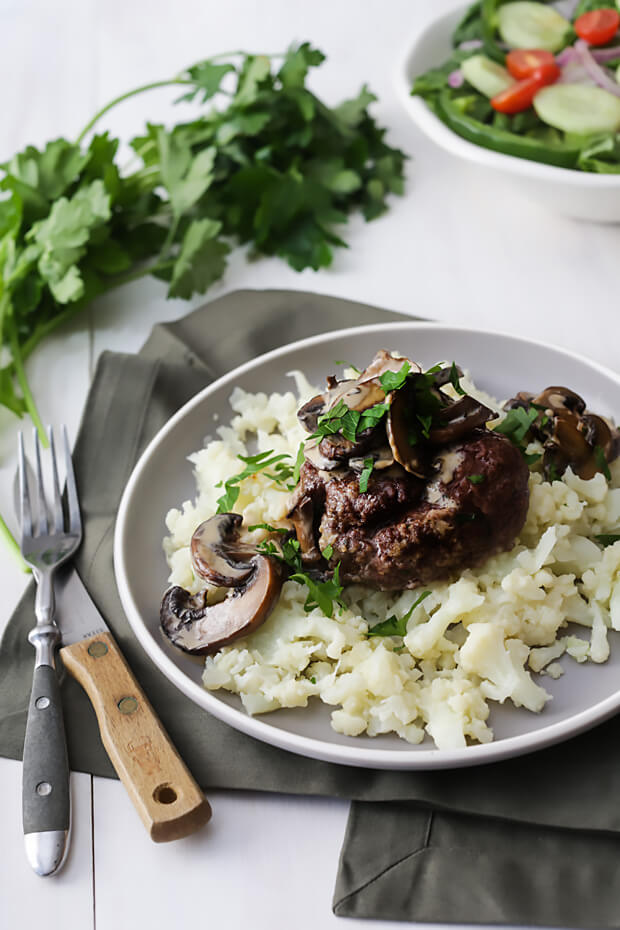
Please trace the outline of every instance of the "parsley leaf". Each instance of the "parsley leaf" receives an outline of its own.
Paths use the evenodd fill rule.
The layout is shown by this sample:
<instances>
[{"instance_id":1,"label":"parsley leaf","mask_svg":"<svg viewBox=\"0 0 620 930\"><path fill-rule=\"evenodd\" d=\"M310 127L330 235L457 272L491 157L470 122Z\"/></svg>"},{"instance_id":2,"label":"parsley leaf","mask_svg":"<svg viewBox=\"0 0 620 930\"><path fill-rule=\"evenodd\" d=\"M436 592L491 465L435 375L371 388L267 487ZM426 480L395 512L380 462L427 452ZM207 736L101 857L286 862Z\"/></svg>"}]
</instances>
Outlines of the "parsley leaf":
<instances>
[{"instance_id":1,"label":"parsley leaf","mask_svg":"<svg viewBox=\"0 0 620 930\"><path fill-rule=\"evenodd\" d=\"M485 476L481 474L472 474L467 476L469 481L473 484L476 485L483 483L485 479Z\"/></svg>"},{"instance_id":2,"label":"parsley leaf","mask_svg":"<svg viewBox=\"0 0 620 930\"><path fill-rule=\"evenodd\" d=\"M614 544L620 540L620 534L599 534L594 536L594 539L598 541L603 547L606 547Z\"/></svg>"},{"instance_id":3,"label":"parsley leaf","mask_svg":"<svg viewBox=\"0 0 620 930\"><path fill-rule=\"evenodd\" d=\"M453 360L450 371L450 382L458 395L464 396L466 392L463 389L460 384L460 379L457 367Z\"/></svg>"},{"instance_id":4,"label":"parsley leaf","mask_svg":"<svg viewBox=\"0 0 620 930\"><path fill-rule=\"evenodd\" d=\"M271 533L276 533L285 534L289 532L289 530L285 528L277 527L273 527L272 525L265 523L260 523L249 526L248 529L251 532L261 529L263 529Z\"/></svg>"},{"instance_id":5,"label":"parsley leaf","mask_svg":"<svg viewBox=\"0 0 620 930\"><path fill-rule=\"evenodd\" d=\"M169 296L188 299L195 293L203 294L217 280L223 275L226 265L226 257L230 250L229 246L217 237L221 229L221 223L210 219L192 221L185 234L178 257L174 263L169 290Z\"/></svg>"},{"instance_id":6,"label":"parsley leaf","mask_svg":"<svg viewBox=\"0 0 620 930\"><path fill-rule=\"evenodd\" d=\"M291 538L292 539L283 539L279 546L273 540L265 540L261 542L256 546L257 550L265 554L273 557L289 568L296 572L301 572L302 567L301 554L301 547L299 541Z\"/></svg>"},{"instance_id":7,"label":"parsley leaf","mask_svg":"<svg viewBox=\"0 0 620 930\"><path fill-rule=\"evenodd\" d=\"M333 544L329 544L322 550L322 554L325 559L330 559L333 554Z\"/></svg>"},{"instance_id":8,"label":"parsley leaf","mask_svg":"<svg viewBox=\"0 0 620 930\"><path fill-rule=\"evenodd\" d=\"M598 470L603 473L608 482L611 480L611 474L607 460L604 451L600 445L596 445L594 449L595 458Z\"/></svg>"},{"instance_id":9,"label":"parsley leaf","mask_svg":"<svg viewBox=\"0 0 620 930\"><path fill-rule=\"evenodd\" d=\"M342 611L346 606L341 596L343 588L339 581L340 562L334 570L333 578L323 582L316 581L304 573L298 572L291 575L290 579L306 585L309 592L304 605L304 611L309 612L318 607L326 617L332 618L334 613L334 603L339 606Z\"/></svg>"},{"instance_id":10,"label":"parsley leaf","mask_svg":"<svg viewBox=\"0 0 620 930\"><path fill-rule=\"evenodd\" d=\"M387 394L392 391L398 390L404 386L407 376L411 369L411 364L406 360L399 371L395 373L390 371L385 372L378 378L384 391Z\"/></svg>"},{"instance_id":11,"label":"parsley leaf","mask_svg":"<svg viewBox=\"0 0 620 930\"><path fill-rule=\"evenodd\" d=\"M216 501L217 505L216 513L226 513L231 512L237 501L240 493L240 483L249 477L263 471L274 464L276 469L283 459L291 458L287 453L273 455L272 449L252 456L237 456L246 466L242 471L223 482L225 493ZM280 474L267 473L267 477L277 483L285 481ZM216 487L223 486L221 481ZM293 470L289 469L285 474Z\"/></svg>"},{"instance_id":12,"label":"parsley leaf","mask_svg":"<svg viewBox=\"0 0 620 930\"><path fill-rule=\"evenodd\" d=\"M386 414L389 409L389 403L378 403L364 411L361 414L358 427L358 434L369 428L376 426Z\"/></svg>"},{"instance_id":13,"label":"parsley leaf","mask_svg":"<svg viewBox=\"0 0 620 930\"><path fill-rule=\"evenodd\" d=\"M414 611L432 592L428 589L419 596L404 616L398 618L394 615L379 623L370 628L367 633L368 637L375 636L405 636L407 632L407 624Z\"/></svg>"},{"instance_id":14,"label":"parsley leaf","mask_svg":"<svg viewBox=\"0 0 620 930\"><path fill-rule=\"evenodd\" d=\"M360 474L359 481L359 489L360 493L366 493L368 490L369 479L374 467L374 461L372 457L364 458L363 468Z\"/></svg>"},{"instance_id":15,"label":"parsley leaf","mask_svg":"<svg viewBox=\"0 0 620 930\"><path fill-rule=\"evenodd\" d=\"M300 478L300 472L305 460L305 443L302 441L299 446L292 475L292 479L295 486L296 486Z\"/></svg>"},{"instance_id":16,"label":"parsley leaf","mask_svg":"<svg viewBox=\"0 0 620 930\"><path fill-rule=\"evenodd\" d=\"M516 407L509 410L504 420L494 427L494 430L510 439L515 444L520 444L524 440L532 425L538 416L538 412L535 407L531 407L527 410L522 407Z\"/></svg>"}]
</instances>

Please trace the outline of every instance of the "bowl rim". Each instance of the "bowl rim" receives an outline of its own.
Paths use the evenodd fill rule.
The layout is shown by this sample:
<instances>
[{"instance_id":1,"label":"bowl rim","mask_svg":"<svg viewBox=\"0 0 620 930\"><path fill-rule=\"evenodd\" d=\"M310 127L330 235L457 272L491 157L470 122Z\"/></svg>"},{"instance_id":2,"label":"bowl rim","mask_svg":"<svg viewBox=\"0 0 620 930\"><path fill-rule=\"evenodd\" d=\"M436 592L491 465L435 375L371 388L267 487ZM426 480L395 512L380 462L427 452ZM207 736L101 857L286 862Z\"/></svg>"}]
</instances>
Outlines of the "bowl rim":
<instances>
[{"instance_id":1,"label":"bowl rim","mask_svg":"<svg viewBox=\"0 0 620 930\"><path fill-rule=\"evenodd\" d=\"M212 393L234 383L242 375L301 347L320 347L323 343L351 334L351 329L345 328L289 343L255 358L217 379L192 397L162 426L141 454L125 487L118 510L114 538L114 572L122 606L134 635L151 660L176 687L200 707L238 731L274 746L306 757L358 767L394 770L454 769L498 761L547 747L576 735L609 718L620 710L620 689L568 718L529 732L497 741L472 745L458 749L395 750L328 742L269 725L258 716L250 716L221 700L189 677L154 639L133 596L124 552L131 544L131 529L128 523L128 513L135 488L160 443L194 407L204 404ZM537 340L485 327L457 325L441 321L398 321L354 327L355 332L384 335L387 326L410 330L441 329L491 335L524 346L542 346ZM574 351L554 346L553 351L571 361L578 361L620 385L620 374Z\"/></svg>"},{"instance_id":2,"label":"bowl rim","mask_svg":"<svg viewBox=\"0 0 620 930\"><path fill-rule=\"evenodd\" d=\"M420 130L434 142L446 151L470 161L501 171L526 176L560 185L565 183L575 187L603 189L616 189L620 187L620 174L602 174L546 164L484 148L463 138L443 123L432 111L423 98L411 96L410 90L413 76L421 72L415 68L415 61L428 37L430 31L442 26L450 33L471 4L459 4L450 10L442 12L430 20L412 41L410 36L398 60L393 72L393 83L399 100Z\"/></svg>"}]
</instances>

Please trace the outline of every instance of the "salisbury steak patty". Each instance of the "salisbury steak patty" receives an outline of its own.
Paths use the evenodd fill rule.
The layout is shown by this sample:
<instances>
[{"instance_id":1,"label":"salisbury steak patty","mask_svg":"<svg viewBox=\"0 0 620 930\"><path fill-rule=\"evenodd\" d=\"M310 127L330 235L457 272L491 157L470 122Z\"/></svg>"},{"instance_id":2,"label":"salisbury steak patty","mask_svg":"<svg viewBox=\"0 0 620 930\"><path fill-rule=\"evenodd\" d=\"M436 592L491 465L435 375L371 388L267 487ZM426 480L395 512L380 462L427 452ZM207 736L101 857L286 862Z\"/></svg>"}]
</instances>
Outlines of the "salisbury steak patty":
<instances>
[{"instance_id":1,"label":"salisbury steak patty","mask_svg":"<svg viewBox=\"0 0 620 930\"><path fill-rule=\"evenodd\" d=\"M332 568L340 562L340 581L350 583L362 583L385 590L412 588L454 575L463 569L477 565L493 554L510 548L524 523L528 506L528 468L519 450L504 437L486 430L477 430L467 439L444 448L435 460L436 475L428 482L415 477L397 465L383 472L373 471L367 493L359 493L359 475L350 472L339 478L325 478L307 461L302 468L299 493L312 500L321 551L330 545L334 548L329 561Z\"/></svg>"}]
</instances>

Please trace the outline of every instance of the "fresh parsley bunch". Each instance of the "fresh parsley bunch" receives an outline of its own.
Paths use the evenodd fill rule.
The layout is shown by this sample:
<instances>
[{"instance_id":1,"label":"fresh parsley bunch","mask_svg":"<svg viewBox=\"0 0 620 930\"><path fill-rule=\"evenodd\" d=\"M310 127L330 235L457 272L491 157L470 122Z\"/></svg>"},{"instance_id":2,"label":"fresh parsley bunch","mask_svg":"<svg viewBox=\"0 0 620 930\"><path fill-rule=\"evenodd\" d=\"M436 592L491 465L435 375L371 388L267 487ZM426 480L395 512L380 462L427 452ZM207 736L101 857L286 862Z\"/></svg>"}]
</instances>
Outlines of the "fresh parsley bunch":
<instances>
[{"instance_id":1,"label":"fresh parsley bunch","mask_svg":"<svg viewBox=\"0 0 620 930\"><path fill-rule=\"evenodd\" d=\"M279 255L297 270L329 266L334 247L346 245L338 232L352 210L360 210L369 221L384 211L388 193L402 193L404 154L384 143L384 133L367 111L375 98L365 86L357 97L330 109L305 86L309 69L323 63L324 55L306 42L277 57L240 53L203 61L173 79L143 86L112 101L91 120L75 142L57 138L40 151L30 145L1 166L0 235L0 334L3 353L0 371L0 403L20 416L28 412L45 439L24 368L25 360L42 340L99 295L126 282L150 274L167 281L169 297L185 298L204 293L223 274L231 246L248 242L256 254ZM210 105L193 120L170 127L152 123L129 143L135 156L128 170L120 169L117 157L119 141L105 132L84 141L99 118L120 101L157 86L182 85L184 100Z\"/></svg>"}]
</instances>

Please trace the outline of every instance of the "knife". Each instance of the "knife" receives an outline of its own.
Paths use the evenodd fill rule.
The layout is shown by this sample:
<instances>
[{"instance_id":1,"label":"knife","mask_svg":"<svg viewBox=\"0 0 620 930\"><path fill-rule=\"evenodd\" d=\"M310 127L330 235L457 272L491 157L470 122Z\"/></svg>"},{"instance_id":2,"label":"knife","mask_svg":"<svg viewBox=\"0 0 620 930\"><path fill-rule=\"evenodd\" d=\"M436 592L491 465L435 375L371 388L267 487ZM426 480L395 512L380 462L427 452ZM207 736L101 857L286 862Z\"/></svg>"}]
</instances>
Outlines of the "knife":
<instances>
[{"instance_id":1,"label":"knife","mask_svg":"<svg viewBox=\"0 0 620 930\"><path fill-rule=\"evenodd\" d=\"M207 823L211 816L210 805L182 760L125 660L110 631L74 568L70 566L59 570L55 579L56 617L62 639L60 653L64 666L85 690L95 711L103 744L118 775L153 841L164 842L187 836Z\"/></svg>"}]
</instances>

